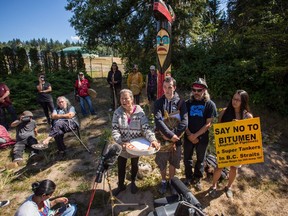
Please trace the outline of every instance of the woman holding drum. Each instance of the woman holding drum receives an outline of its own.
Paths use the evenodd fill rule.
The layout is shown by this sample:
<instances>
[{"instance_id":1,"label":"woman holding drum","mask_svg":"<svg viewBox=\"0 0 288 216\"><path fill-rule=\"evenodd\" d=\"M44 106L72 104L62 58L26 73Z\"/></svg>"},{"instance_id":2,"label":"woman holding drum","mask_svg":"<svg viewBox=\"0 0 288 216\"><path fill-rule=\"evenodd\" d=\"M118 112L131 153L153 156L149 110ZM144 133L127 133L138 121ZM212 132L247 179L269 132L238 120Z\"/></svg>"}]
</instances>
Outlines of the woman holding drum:
<instances>
[{"instance_id":1,"label":"woman holding drum","mask_svg":"<svg viewBox=\"0 0 288 216\"><path fill-rule=\"evenodd\" d=\"M131 157L131 193L135 194L138 189L135 183L136 175L138 171L138 164L139 156L130 154L125 149L130 146L130 141L136 138L143 137L150 142L150 148L155 147L157 150L160 146L155 137L155 134L150 130L149 125L148 119L145 114L143 110L140 106L133 103L134 99L132 91L128 89L124 89L120 91L120 100L121 106L114 111L112 122L112 136L115 142L116 142L122 146L122 151L118 159L118 187L113 192L114 197L127 188L124 183L125 179L125 174L127 159Z\"/></svg>"}]
</instances>

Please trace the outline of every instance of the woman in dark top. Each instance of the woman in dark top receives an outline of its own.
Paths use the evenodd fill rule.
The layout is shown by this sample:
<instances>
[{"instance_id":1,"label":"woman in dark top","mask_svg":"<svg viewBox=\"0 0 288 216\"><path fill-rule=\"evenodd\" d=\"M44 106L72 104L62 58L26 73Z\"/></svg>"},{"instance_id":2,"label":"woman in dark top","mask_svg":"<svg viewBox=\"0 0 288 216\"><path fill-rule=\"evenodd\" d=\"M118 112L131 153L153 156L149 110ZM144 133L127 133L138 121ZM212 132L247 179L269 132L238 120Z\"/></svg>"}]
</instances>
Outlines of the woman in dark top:
<instances>
[{"instance_id":1,"label":"woman in dark top","mask_svg":"<svg viewBox=\"0 0 288 216\"><path fill-rule=\"evenodd\" d=\"M108 71L107 81L110 86L111 98L112 98L111 109L110 107L109 111L115 110L120 104L119 95L121 89L122 79L122 74L120 70L119 70L116 62L113 62L111 68L109 72Z\"/></svg>"},{"instance_id":2,"label":"woman in dark top","mask_svg":"<svg viewBox=\"0 0 288 216\"><path fill-rule=\"evenodd\" d=\"M244 119L253 118L253 116L250 112L249 103L249 96L247 92L243 90L237 90L231 99L227 107L223 109L221 113L219 114L218 121L219 123L226 122L235 121ZM236 177L237 172L237 168L241 166L232 166L230 167L228 184L225 188L225 191L228 198L232 198L233 197L233 193L231 189L231 186L234 181ZM215 197L216 193L217 183L221 175L222 169L224 168L219 168L217 167L214 171L213 177L213 181L211 189L209 193L211 197Z\"/></svg>"},{"instance_id":3,"label":"woman in dark top","mask_svg":"<svg viewBox=\"0 0 288 216\"><path fill-rule=\"evenodd\" d=\"M39 103L42 107L47 120L48 125L49 124L51 124L51 119L49 113L49 109L51 114L52 113L54 109L54 105L52 95L51 96L52 89L51 84L45 80L45 76L44 74L40 74L38 78L39 82L39 83L37 86L38 93L38 97L37 99Z\"/></svg>"}]
</instances>

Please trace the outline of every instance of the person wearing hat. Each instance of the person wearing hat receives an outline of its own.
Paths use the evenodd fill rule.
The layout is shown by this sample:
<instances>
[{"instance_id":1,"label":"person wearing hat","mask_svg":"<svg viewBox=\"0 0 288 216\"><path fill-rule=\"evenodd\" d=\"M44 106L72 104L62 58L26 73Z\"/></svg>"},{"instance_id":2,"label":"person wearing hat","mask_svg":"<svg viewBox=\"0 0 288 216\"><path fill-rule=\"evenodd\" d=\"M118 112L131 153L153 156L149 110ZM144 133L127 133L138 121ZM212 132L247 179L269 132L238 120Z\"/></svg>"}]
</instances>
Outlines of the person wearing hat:
<instances>
[{"instance_id":1,"label":"person wearing hat","mask_svg":"<svg viewBox=\"0 0 288 216\"><path fill-rule=\"evenodd\" d=\"M30 111L24 111L20 116L19 120L15 120L15 121L11 123L11 127L16 127L16 143L13 150L13 163L22 164L23 162L23 151L24 151L27 146L31 151L29 159L37 155L38 151L31 148L32 145L38 143L36 137L38 133L37 130L36 122L33 118L33 113Z\"/></svg>"},{"instance_id":2,"label":"person wearing hat","mask_svg":"<svg viewBox=\"0 0 288 216\"><path fill-rule=\"evenodd\" d=\"M208 144L209 138L208 133L209 133L208 129L211 127L213 119L217 116L217 112L215 103L211 100L208 91L208 87L205 80L202 78L198 78L192 85L192 90L190 99L186 101L186 105L188 113L188 128L186 129L186 133L184 137L184 156L185 176L186 178L184 183L189 186L191 183L195 184L195 188L199 191L202 190L201 185L201 180L203 176L204 168L204 163L206 151ZM193 163L192 157L195 150L197 158L193 173L192 169Z\"/></svg>"},{"instance_id":3,"label":"person wearing hat","mask_svg":"<svg viewBox=\"0 0 288 216\"><path fill-rule=\"evenodd\" d=\"M140 95L142 90L143 84L143 77L141 73L141 72L138 71L138 65L135 64L131 73L129 73L127 80L127 84L128 88L132 91L134 99L135 99L135 104L140 104Z\"/></svg>"},{"instance_id":4,"label":"person wearing hat","mask_svg":"<svg viewBox=\"0 0 288 216\"><path fill-rule=\"evenodd\" d=\"M151 65L150 68L150 70L146 77L146 89L147 97L150 103L156 100L157 90L157 74L156 69L154 65Z\"/></svg>"},{"instance_id":5,"label":"person wearing hat","mask_svg":"<svg viewBox=\"0 0 288 216\"><path fill-rule=\"evenodd\" d=\"M88 114L85 107L85 100L88 105L89 109L91 115L96 115L96 113L93 107L91 99L89 95L88 90L90 88L90 84L88 80L89 79L86 79L83 72L80 72L78 76L78 78L75 82L75 86L74 84L76 95L79 96L81 111L83 116L87 116Z\"/></svg>"},{"instance_id":6,"label":"person wearing hat","mask_svg":"<svg viewBox=\"0 0 288 216\"><path fill-rule=\"evenodd\" d=\"M46 81L45 76L44 74L40 74L38 78L39 84L37 85L38 95L37 100L42 107L47 120L47 124L51 124L51 119L49 114L49 110L51 114L52 113L54 109L54 104L53 99L51 94L52 90L52 87L50 83Z\"/></svg>"},{"instance_id":7,"label":"person wearing hat","mask_svg":"<svg viewBox=\"0 0 288 216\"><path fill-rule=\"evenodd\" d=\"M113 62L111 68L112 69L108 72L107 81L110 86L111 98L112 98L111 109L110 107L109 111L115 110L118 107L120 103L119 94L121 89L122 81L122 74L120 70L119 70L116 62Z\"/></svg>"}]
</instances>

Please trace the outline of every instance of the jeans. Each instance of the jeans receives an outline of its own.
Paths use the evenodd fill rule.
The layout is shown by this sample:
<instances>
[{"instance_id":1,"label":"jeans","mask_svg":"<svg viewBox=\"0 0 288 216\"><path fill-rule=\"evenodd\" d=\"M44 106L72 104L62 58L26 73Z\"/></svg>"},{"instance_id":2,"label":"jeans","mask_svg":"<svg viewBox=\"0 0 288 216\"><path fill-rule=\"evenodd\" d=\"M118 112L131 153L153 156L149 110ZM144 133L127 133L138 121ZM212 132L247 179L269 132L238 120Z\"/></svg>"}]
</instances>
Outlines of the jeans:
<instances>
[{"instance_id":1,"label":"jeans","mask_svg":"<svg viewBox=\"0 0 288 216\"><path fill-rule=\"evenodd\" d=\"M91 114L91 115L95 115L96 114L94 109L92 103L90 96L84 96L82 97L81 95L80 100L81 111L83 115L84 116L88 115L88 114L85 107L85 102L84 102L85 100L88 105L89 109L89 110Z\"/></svg>"},{"instance_id":2,"label":"jeans","mask_svg":"<svg viewBox=\"0 0 288 216\"><path fill-rule=\"evenodd\" d=\"M193 144L185 138L184 145L184 159L185 171L185 175L186 179L199 178L199 179L203 177L204 169L204 162L206 154L206 150L208 145L208 140L206 139L200 140L198 144ZM193 165L193 160L192 158L194 151L195 148L197 158L196 163L194 169L194 176L192 171Z\"/></svg>"},{"instance_id":3,"label":"jeans","mask_svg":"<svg viewBox=\"0 0 288 216\"><path fill-rule=\"evenodd\" d=\"M4 126L7 130L9 129L9 125L6 116L5 108L7 111L11 116L11 120L12 122L16 120L17 120L17 115L15 110L13 106L12 105L8 105L10 106L0 108L0 124Z\"/></svg>"},{"instance_id":4,"label":"jeans","mask_svg":"<svg viewBox=\"0 0 288 216\"><path fill-rule=\"evenodd\" d=\"M50 132L49 135L50 137L54 137L55 140L59 151L65 151L66 149L66 147L64 143L64 134L71 131L71 129L74 130L78 127L76 123L74 121L70 120L57 120L52 127Z\"/></svg>"},{"instance_id":5,"label":"jeans","mask_svg":"<svg viewBox=\"0 0 288 216\"><path fill-rule=\"evenodd\" d=\"M37 139L31 136L30 135L27 139L19 140L18 139L14 147L13 152L13 159L22 158L23 158L23 152L27 146L31 151L31 155L33 153L38 153L38 150L34 150L31 146L38 143Z\"/></svg>"}]
</instances>

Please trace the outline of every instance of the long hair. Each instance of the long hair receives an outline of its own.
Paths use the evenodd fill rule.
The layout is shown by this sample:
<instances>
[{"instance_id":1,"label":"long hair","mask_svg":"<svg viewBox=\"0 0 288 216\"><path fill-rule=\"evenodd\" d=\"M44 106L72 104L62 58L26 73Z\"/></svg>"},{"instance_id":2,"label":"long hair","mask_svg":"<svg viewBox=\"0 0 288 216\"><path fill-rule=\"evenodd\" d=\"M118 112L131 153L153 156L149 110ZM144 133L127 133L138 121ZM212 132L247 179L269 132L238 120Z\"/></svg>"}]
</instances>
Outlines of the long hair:
<instances>
[{"instance_id":1,"label":"long hair","mask_svg":"<svg viewBox=\"0 0 288 216\"><path fill-rule=\"evenodd\" d=\"M241 98L240 112L240 116L242 120L243 118L243 114L245 111L250 112L249 101L249 97L248 93L244 90L237 90L233 95L230 100L224 113L222 117L221 122L227 122L231 121L236 118L236 115L235 110L232 104L232 101L235 94L239 94Z\"/></svg>"},{"instance_id":2,"label":"long hair","mask_svg":"<svg viewBox=\"0 0 288 216\"><path fill-rule=\"evenodd\" d=\"M113 67L112 66L115 65L116 65L116 71L118 71L118 66L116 62L113 62L111 66L111 68L110 71L113 71Z\"/></svg>"},{"instance_id":3,"label":"long hair","mask_svg":"<svg viewBox=\"0 0 288 216\"><path fill-rule=\"evenodd\" d=\"M70 101L64 96L59 96L57 99L57 104L58 106L58 101L62 99L67 103L67 107L70 107L71 105Z\"/></svg>"},{"instance_id":4,"label":"long hair","mask_svg":"<svg viewBox=\"0 0 288 216\"><path fill-rule=\"evenodd\" d=\"M38 181L33 183L31 186L32 186L32 190L36 196L49 195L50 195L54 192L56 188L56 184L52 181L48 179L44 180L39 182Z\"/></svg>"},{"instance_id":5,"label":"long hair","mask_svg":"<svg viewBox=\"0 0 288 216\"><path fill-rule=\"evenodd\" d=\"M203 97L204 101L206 102L210 100L210 95L207 89L203 90L205 91ZM192 101L196 100L195 99L192 92L191 92L190 96L190 100Z\"/></svg>"}]
</instances>

